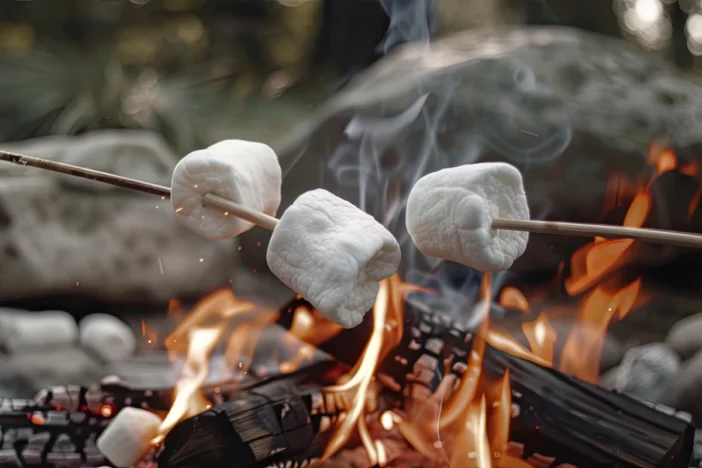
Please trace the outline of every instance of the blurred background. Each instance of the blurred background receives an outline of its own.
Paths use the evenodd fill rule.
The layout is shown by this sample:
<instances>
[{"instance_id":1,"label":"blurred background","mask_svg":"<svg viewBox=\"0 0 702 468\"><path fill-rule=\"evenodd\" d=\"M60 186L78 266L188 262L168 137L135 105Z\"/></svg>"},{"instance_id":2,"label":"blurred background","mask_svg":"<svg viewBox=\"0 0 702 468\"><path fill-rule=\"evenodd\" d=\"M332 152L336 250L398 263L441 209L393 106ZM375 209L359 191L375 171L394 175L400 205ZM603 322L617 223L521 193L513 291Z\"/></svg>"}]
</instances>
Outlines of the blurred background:
<instances>
[{"instance_id":1,"label":"blurred background","mask_svg":"<svg viewBox=\"0 0 702 468\"><path fill-rule=\"evenodd\" d=\"M11 141L52 134L75 134L101 128L146 128L160 133L180 156L195 148L232 135L246 135L248 139L274 142L359 71L380 57L379 45L390 23L381 3L373 0L211 0L110 0L10 1L0 3L0 140ZM438 0L437 36L473 28L492 28L506 24L528 25L557 24L624 38L651 52L665 57L687 71L696 72L702 47L702 5L696 0Z\"/></svg>"}]
</instances>

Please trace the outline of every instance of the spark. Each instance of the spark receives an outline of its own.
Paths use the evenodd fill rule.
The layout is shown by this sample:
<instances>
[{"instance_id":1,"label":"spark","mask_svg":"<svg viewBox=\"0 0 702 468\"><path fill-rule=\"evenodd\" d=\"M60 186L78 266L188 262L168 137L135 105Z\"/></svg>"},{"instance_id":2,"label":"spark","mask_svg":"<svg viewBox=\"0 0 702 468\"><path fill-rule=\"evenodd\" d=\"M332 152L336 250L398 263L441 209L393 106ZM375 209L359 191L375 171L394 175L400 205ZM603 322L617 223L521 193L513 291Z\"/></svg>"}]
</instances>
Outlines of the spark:
<instances>
[{"instance_id":1,"label":"spark","mask_svg":"<svg viewBox=\"0 0 702 468\"><path fill-rule=\"evenodd\" d=\"M161 258L160 256L157 256L158 263L161 275L164 275L164 271Z\"/></svg>"},{"instance_id":2,"label":"spark","mask_svg":"<svg viewBox=\"0 0 702 468\"><path fill-rule=\"evenodd\" d=\"M184 208L180 207L176 209L175 212L178 213L182 211L183 209Z\"/></svg>"},{"instance_id":3,"label":"spark","mask_svg":"<svg viewBox=\"0 0 702 468\"><path fill-rule=\"evenodd\" d=\"M528 135L536 137L540 137L539 135L525 130L520 130L520 132L521 132Z\"/></svg>"}]
</instances>

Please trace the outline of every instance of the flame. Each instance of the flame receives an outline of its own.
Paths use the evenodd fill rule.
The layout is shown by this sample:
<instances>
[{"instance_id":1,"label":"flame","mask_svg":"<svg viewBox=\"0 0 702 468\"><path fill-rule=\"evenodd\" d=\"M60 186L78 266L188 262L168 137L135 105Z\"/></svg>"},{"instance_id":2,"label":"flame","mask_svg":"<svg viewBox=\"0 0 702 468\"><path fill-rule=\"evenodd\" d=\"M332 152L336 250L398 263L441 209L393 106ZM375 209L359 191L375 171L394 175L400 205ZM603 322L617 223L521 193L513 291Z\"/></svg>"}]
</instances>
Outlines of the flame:
<instances>
[{"instance_id":1,"label":"flame","mask_svg":"<svg viewBox=\"0 0 702 468\"><path fill-rule=\"evenodd\" d=\"M561 265L557 277L558 287L562 283L568 296L568 305L537 305L540 300L554 297L540 292L527 296L515 286L504 287L499 296L499 305L522 314L522 330L529 346L524 346L499 325L490 321L492 275L484 274L481 286L482 324L471 336L471 348L460 380L452 372L453 361L445 360L444 378L436 390L414 407L412 415L396 408L384 410L377 420L385 431L397 430L414 449L433 461L442 458L453 468L526 468L536 463L517 454L509 440L513 407L509 368L501 375L488 375L483 368L486 354L497 349L544 366L557 366L559 370L593 383L598 382L600 358L607 330L611 323L623 319L645 300L642 279L623 276L622 270L632 263L640 246L635 240L594 238L571 254L569 271ZM176 387L173 406L164 420L155 443L159 443L172 427L183 419L207 409L210 404L199 391L207 378L209 357L220 341L226 342L225 357L230 367L246 372L253 361L256 346L264 329L278 318L278 312L267 310L251 314L256 304L238 299L230 290L220 290L203 299L165 340L167 350L187 356L181 378ZM381 282L372 313L372 333L359 360L350 371L333 385L324 389L324 396L345 411L339 416L320 461L327 461L343 448L355 432L373 466L385 466L389 461L386 446L370 432L367 417L373 410L373 381L399 391L399 385L387 376L376 375L379 365L402 340L404 332L404 297L407 292L427 290L403 282L396 275ZM630 227L644 226L652 208L651 184L657 177L674 170L689 176L699 176L697 161L681 164L674 151L654 142L648 153L652 176L648 181L632 181L616 174L609 178L604 209L628 206L622 225ZM339 334L343 330L311 307L299 306L293 312L291 328L285 339L299 346L296 355L277 365L281 373L292 372L314 356L314 348ZM554 355L558 334L550 322L576 302L574 319L560 356ZM688 216L692 217L702 197L702 188L690 202ZM169 306L169 314L175 315L182 307L175 302ZM143 322L142 333L158 339ZM229 335L225 333L230 323L237 320ZM560 273L569 273L564 280Z\"/></svg>"},{"instance_id":2,"label":"flame","mask_svg":"<svg viewBox=\"0 0 702 468\"><path fill-rule=\"evenodd\" d=\"M332 397L343 398L347 395L353 395L350 408L336 427L326 447L321 460L327 461L345 445L356 427L370 459L374 465L378 463L379 456L375 443L370 439L363 414L368 394L368 388L378 365L390 350L398 345L402 337L404 294L410 291L420 289L402 282L397 274L381 282L373 310L373 330L369 341L359 361L352 371L350 379L345 383L326 388L325 393Z\"/></svg>"},{"instance_id":3,"label":"flame","mask_svg":"<svg viewBox=\"0 0 702 468\"><path fill-rule=\"evenodd\" d=\"M158 341L158 332L148 327L145 320L141 320L141 332L147 346L151 347L156 345Z\"/></svg>"},{"instance_id":4,"label":"flame","mask_svg":"<svg viewBox=\"0 0 702 468\"><path fill-rule=\"evenodd\" d=\"M481 294L483 298L483 307L486 308L483 321L480 328L475 334L473 338L472 349L469 355L467 367L462 376L459 386L452 395L442 411L439 422L439 428L445 428L457 421L466 411L475 396L482 373L482 366L486 343L486 336L489 329L489 318L491 275L485 274L482 281L481 288Z\"/></svg>"},{"instance_id":5,"label":"flame","mask_svg":"<svg viewBox=\"0 0 702 468\"><path fill-rule=\"evenodd\" d=\"M183 353L189 350L187 336L193 329L199 327L211 320L219 321L223 319L230 319L242 314L252 311L256 306L254 303L238 299L230 289L220 289L206 297L196 304L193 310L176 328L165 340L164 346L170 351Z\"/></svg>"},{"instance_id":6,"label":"flame","mask_svg":"<svg viewBox=\"0 0 702 468\"><path fill-rule=\"evenodd\" d=\"M328 320L319 312L304 306L298 306L293 313L293 321L290 330L291 335L311 345L317 346L327 341L340 333L344 328Z\"/></svg>"},{"instance_id":7,"label":"flame","mask_svg":"<svg viewBox=\"0 0 702 468\"><path fill-rule=\"evenodd\" d=\"M209 357L222 336L224 329L224 322L217 326L208 328L193 328L189 334L188 355L182 373L182 377L176 385L174 392L175 396L173 404L167 415L159 428L158 436L154 439L153 444L159 444L170 430L179 422L184 419L195 415L207 410L210 406L200 389L208 377L209 369Z\"/></svg>"},{"instance_id":8,"label":"flame","mask_svg":"<svg viewBox=\"0 0 702 468\"><path fill-rule=\"evenodd\" d=\"M579 310L576 325L572 330L566 342L561 359L560 371L573 375L592 383L597 383L599 376L599 364L607 328L614 317L621 319L632 310L638 296L641 286L641 279L638 279L613 294L607 293L603 287L598 287L590 293L583 301Z\"/></svg>"},{"instance_id":9,"label":"flame","mask_svg":"<svg viewBox=\"0 0 702 468\"><path fill-rule=\"evenodd\" d=\"M547 362L552 363L554 359L554 347L557 337L556 331L554 330L545 314L541 313L534 321L524 323L522 327L531 349L535 355Z\"/></svg>"},{"instance_id":10,"label":"flame","mask_svg":"<svg viewBox=\"0 0 702 468\"><path fill-rule=\"evenodd\" d=\"M529 304L526 298L523 293L516 288L510 286L506 286L503 290L500 297L499 302L502 306L517 309L525 312L529 312Z\"/></svg>"}]
</instances>

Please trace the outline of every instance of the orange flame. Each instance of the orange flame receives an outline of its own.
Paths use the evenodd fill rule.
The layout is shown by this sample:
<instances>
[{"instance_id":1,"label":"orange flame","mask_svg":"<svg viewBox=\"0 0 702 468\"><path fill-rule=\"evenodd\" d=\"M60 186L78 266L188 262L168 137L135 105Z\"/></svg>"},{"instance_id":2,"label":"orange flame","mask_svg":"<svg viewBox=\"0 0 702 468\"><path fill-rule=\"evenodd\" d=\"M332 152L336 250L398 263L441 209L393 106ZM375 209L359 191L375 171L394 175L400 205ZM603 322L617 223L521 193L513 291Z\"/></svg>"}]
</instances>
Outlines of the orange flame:
<instances>
[{"instance_id":1,"label":"orange flame","mask_svg":"<svg viewBox=\"0 0 702 468\"><path fill-rule=\"evenodd\" d=\"M572 330L566 342L561 359L560 370L592 383L597 383L599 376L599 364L607 328L614 318L622 318L631 311L637 299L642 281L638 279L614 294L607 293L603 287L598 287L586 296L580 308L575 326Z\"/></svg>"},{"instance_id":2,"label":"orange flame","mask_svg":"<svg viewBox=\"0 0 702 468\"><path fill-rule=\"evenodd\" d=\"M523 460L509 440L512 406L509 369L500 377L488 376L482 367L489 346L544 366L558 365L559 370L597 384L600 358L608 325L624 318L644 300L641 278L624 280L621 270L635 258L638 245L634 240L594 238L571 255L569 276L563 281L569 297L583 295L560 357L555 356L556 332L550 321L559 315L561 305L541 312L533 319L531 301L539 301L543 294L525 294L513 286L503 288L498 301L503 307L521 312L524 320L521 326L529 346L523 345L489 318L492 276L485 273L481 286L483 321L472 337L472 348L465 362L465 369L457 385L455 375L450 372L453 361L444 362L446 376L416 419L396 409L387 410L380 417L381 426L388 431L397 428L411 446L428 458L435 460L443 456L452 468L523 468L539 465L535 459ZM156 443L180 420L204 410L210 405L199 391L207 376L209 356L222 337L229 321L242 319L228 336L225 356L230 366L246 371L253 360L256 345L264 328L278 317L277 311L249 314L256 305L238 299L227 289L204 298L166 339L166 346L171 352L188 353L182 378L176 387L174 404L164 421ZM370 433L366 417L372 409L373 380L388 386L398 385L388 377L376 374L378 366L393 348L401 342L404 331L404 293L424 289L404 283L396 275L382 282L373 309L373 331L360 359L345 377L323 391L326 397L342 410L321 461L328 460L344 447L355 431L373 465L383 466L389 463L385 445ZM653 143L648 155L655 175L647 182L632 182L621 176L610 176L605 204L607 210L628 204L623 226L640 227L645 224L652 207L651 184L659 175L675 170L690 176L699 176L699 168L696 162L681 164L673 150ZM280 372L291 372L313 356L314 348L335 336L343 330L312 308L302 306L292 311L294 319L287 339L304 341L295 357L279 364ZM702 197L701 189L690 203L688 215L692 216ZM443 440L454 440L452 453L446 454ZM151 332L143 322L142 331L145 336ZM169 314L180 307L173 303Z\"/></svg>"},{"instance_id":3,"label":"orange flame","mask_svg":"<svg viewBox=\"0 0 702 468\"><path fill-rule=\"evenodd\" d=\"M150 347L157 345L158 339L158 332L148 327L145 320L141 320L141 333L144 338L146 345Z\"/></svg>"},{"instance_id":4,"label":"orange flame","mask_svg":"<svg viewBox=\"0 0 702 468\"><path fill-rule=\"evenodd\" d=\"M343 330L342 327L328 320L319 312L304 306L298 306L293 313L293 321L290 330L291 335L311 345L317 346L327 341L335 336Z\"/></svg>"},{"instance_id":5,"label":"orange flame","mask_svg":"<svg viewBox=\"0 0 702 468\"><path fill-rule=\"evenodd\" d=\"M388 279L381 281L378 293L373 310L373 330L369 341L358 363L351 372L351 377L346 383L329 387L324 392L330 396L342 398L346 395L353 395L350 409L336 427L322 457L322 461L328 460L344 446L352 435L354 428L358 430L360 437L369 457L373 464L378 464L379 456L376 444L370 439L363 414L368 392L368 388L373 378L377 366L389 351L397 345L402 336L404 294L412 290L420 290L402 282L397 274Z\"/></svg>"},{"instance_id":6,"label":"orange flame","mask_svg":"<svg viewBox=\"0 0 702 468\"><path fill-rule=\"evenodd\" d=\"M554 347L557 337L556 331L554 330L545 314L541 313L534 321L524 323L522 328L529 343L532 352L545 361L552 363L554 358Z\"/></svg>"},{"instance_id":7,"label":"orange flame","mask_svg":"<svg viewBox=\"0 0 702 468\"><path fill-rule=\"evenodd\" d=\"M502 306L516 309L520 310L524 312L529 312L529 304L526 298L523 293L516 288L510 286L506 286L503 290L500 297L499 302Z\"/></svg>"},{"instance_id":8,"label":"orange flame","mask_svg":"<svg viewBox=\"0 0 702 468\"><path fill-rule=\"evenodd\" d=\"M198 414L208 409L210 405L205 398L200 389L207 378L209 371L209 357L222 336L224 328L224 322L217 327L207 328L196 328L191 331L189 342L188 354L183 371L181 380L177 383L174 391L175 395L173 405L159 428L159 435L153 440L154 445L160 443L168 432L179 422L184 419Z\"/></svg>"}]
</instances>

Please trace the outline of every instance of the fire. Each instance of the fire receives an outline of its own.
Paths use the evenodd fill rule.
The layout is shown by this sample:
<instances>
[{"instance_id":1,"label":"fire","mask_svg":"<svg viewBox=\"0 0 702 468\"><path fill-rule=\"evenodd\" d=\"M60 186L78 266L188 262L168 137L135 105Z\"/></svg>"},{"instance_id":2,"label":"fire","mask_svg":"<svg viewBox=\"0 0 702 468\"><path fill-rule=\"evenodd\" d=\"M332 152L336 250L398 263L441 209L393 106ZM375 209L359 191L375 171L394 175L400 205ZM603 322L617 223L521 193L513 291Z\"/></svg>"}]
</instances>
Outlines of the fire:
<instances>
[{"instance_id":1,"label":"fire","mask_svg":"<svg viewBox=\"0 0 702 468\"><path fill-rule=\"evenodd\" d=\"M408 292L422 289L402 282L397 274L390 278L381 282L373 311L373 330L369 341L358 363L351 372L351 376L346 383L326 388L325 393L333 397L342 398L351 394L352 401L349 410L336 428L322 456L322 460L328 460L346 444L355 427L373 465L380 465L381 457L377 443L371 439L363 414L367 403L368 389L378 365L391 349L398 345L403 335L403 320L404 296Z\"/></svg>"},{"instance_id":2,"label":"fire","mask_svg":"<svg viewBox=\"0 0 702 468\"><path fill-rule=\"evenodd\" d=\"M446 360L443 380L428 398L409 407L385 409L377 418L383 431L398 431L415 450L431 460L445 462L453 468L516 468L540 466L536 460L523 460L510 443L510 423L514 412L509 368L497 376L484 371L484 358L496 349L577 377L592 383L598 382L600 358L607 330L612 323L622 319L646 301L642 279L624 275L623 270L633 263L641 246L632 239L611 239L595 238L573 252L568 265L561 265L556 279L566 288L562 304L547 304L544 298L553 299L553 294L535 293L528 296L512 285L502 288L497 302L505 308L520 312L526 346L490 319L492 275L485 273L481 286L482 323L472 336L469 350L460 379L451 372L453 361ZM210 356L219 343L225 343L225 358L230 367L244 373L249 371L262 331L279 317L278 311L261 310L253 303L239 299L230 290L220 290L203 299L165 340L166 348L174 355L186 356L181 379L176 386L173 405L163 422L159 435L153 442L158 444L175 424L210 407L200 390L207 377ZM378 367L393 349L401 343L404 333L404 299L407 292L425 290L404 282L396 275L381 282L372 313L372 333L359 360L351 370L333 385L324 389L324 396L344 411L338 418L321 460L329 460L357 435L372 466L385 466L389 461L388 448L369 430L368 417L375 411L374 388L380 384L397 391L397 383L378 373ZM654 202L650 186L657 178L673 170L692 177L700 175L697 162L681 164L673 150L653 143L649 152L652 176L642 183L615 176L609 180L605 208L627 207L622 224L629 227L644 227ZM343 331L311 307L299 306L292 313L292 323L285 340L299 347L293 358L277 363L280 373L294 372L313 357L314 349ZM566 314L574 321L560 353L555 352L558 335L551 321ZM689 218L696 209L702 195L701 189L690 202ZM143 322L142 330L147 339L156 340L157 336ZM174 301L169 307L169 314L176 315L183 307Z\"/></svg>"},{"instance_id":3,"label":"fire","mask_svg":"<svg viewBox=\"0 0 702 468\"><path fill-rule=\"evenodd\" d=\"M203 412L210 408L211 404L202 394L201 389L209 374L209 360L214 350L221 341L230 322L253 312L258 313L233 329L225 353L225 357L231 369L245 372L241 363L241 355L252 356L254 347L261 329L277 318L277 313L270 310L259 310L254 303L238 299L229 289L222 289L211 294L199 302L164 341L164 345L174 359L183 353L186 357L181 374L181 378L177 383L174 390L174 401L159 430L159 434L152 442L158 445L173 427L182 420ZM182 308L179 302L171 301L168 308L169 314Z\"/></svg>"},{"instance_id":4,"label":"fire","mask_svg":"<svg viewBox=\"0 0 702 468\"><path fill-rule=\"evenodd\" d=\"M224 328L223 323L217 326L209 328L196 328L191 331L189 338L189 353L182 373L183 377L176 385L174 403L159 429L159 436L152 442L157 445L162 439L177 423L186 418L202 413L211 406L202 394L200 390L208 376L209 370L209 357L222 336Z\"/></svg>"}]
</instances>

